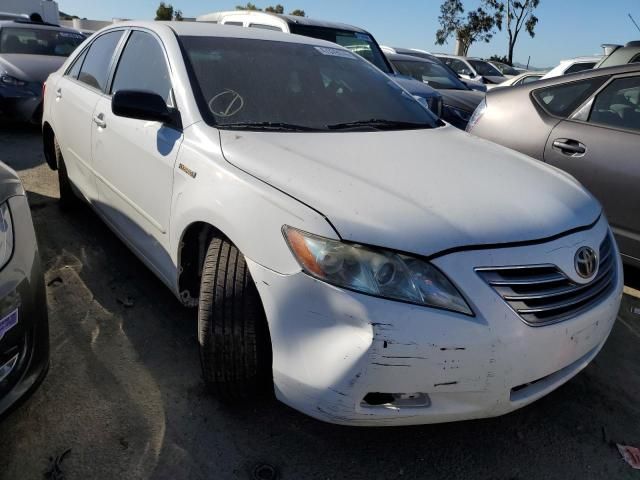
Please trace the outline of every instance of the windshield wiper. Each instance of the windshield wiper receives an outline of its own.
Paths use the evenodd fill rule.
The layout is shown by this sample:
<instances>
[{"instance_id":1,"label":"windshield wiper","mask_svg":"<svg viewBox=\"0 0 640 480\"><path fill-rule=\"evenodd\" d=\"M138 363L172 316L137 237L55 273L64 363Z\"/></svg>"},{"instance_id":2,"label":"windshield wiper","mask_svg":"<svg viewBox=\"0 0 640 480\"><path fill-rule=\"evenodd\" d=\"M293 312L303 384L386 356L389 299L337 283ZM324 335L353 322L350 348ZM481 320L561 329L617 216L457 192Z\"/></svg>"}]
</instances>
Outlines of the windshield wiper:
<instances>
[{"instance_id":1,"label":"windshield wiper","mask_svg":"<svg viewBox=\"0 0 640 480\"><path fill-rule=\"evenodd\" d=\"M317 131L318 129L311 127L281 122L237 122L239 123L222 124L218 124L217 127L223 129L265 130L270 131L296 131L300 132L305 131Z\"/></svg>"},{"instance_id":2,"label":"windshield wiper","mask_svg":"<svg viewBox=\"0 0 640 480\"><path fill-rule=\"evenodd\" d=\"M355 128L370 128L378 130L409 129L432 128L428 123L422 123L402 121L379 119L368 119L370 120L365 120L327 125L327 129L332 130L339 130Z\"/></svg>"}]
</instances>

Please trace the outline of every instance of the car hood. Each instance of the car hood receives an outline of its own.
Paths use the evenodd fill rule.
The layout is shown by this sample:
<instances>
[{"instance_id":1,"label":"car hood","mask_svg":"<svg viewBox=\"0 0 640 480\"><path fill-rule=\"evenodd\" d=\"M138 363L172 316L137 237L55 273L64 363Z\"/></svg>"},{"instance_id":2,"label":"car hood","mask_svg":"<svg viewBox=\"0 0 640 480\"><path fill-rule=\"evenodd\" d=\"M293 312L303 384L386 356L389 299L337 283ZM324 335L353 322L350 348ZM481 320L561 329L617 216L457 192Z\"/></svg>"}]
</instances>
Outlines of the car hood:
<instances>
[{"instance_id":1,"label":"car hood","mask_svg":"<svg viewBox=\"0 0 640 480\"><path fill-rule=\"evenodd\" d=\"M58 69L65 61L67 57L42 55L16 54L0 54L0 71L4 71L9 75L24 81L43 83L50 74Z\"/></svg>"},{"instance_id":2,"label":"car hood","mask_svg":"<svg viewBox=\"0 0 640 480\"><path fill-rule=\"evenodd\" d=\"M295 133L220 131L223 154L230 163L308 205L327 217L343 239L427 256L453 248L538 240L593 223L600 215L601 207L577 181L567 174L521 154L447 126L436 129L374 132Z\"/></svg>"},{"instance_id":3,"label":"car hood","mask_svg":"<svg viewBox=\"0 0 640 480\"><path fill-rule=\"evenodd\" d=\"M485 94L474 90L439 89L439 91L443 97L443 103L462 110L470 112L473 112L481 101L485 98Z\"/></svg>"},{"instance_id":4,"label":"car hood","mask_svg":"<svg viewBox=\"0 0 640 480\"><path fill-rule=\"evenodd\" d=\"M441 97L441 95L438 91L427 85L414 79L414 78L398 74L389 75L393 78L393 80L414 96L419 96L425 98Z\"/></svg>"}]
</instances>

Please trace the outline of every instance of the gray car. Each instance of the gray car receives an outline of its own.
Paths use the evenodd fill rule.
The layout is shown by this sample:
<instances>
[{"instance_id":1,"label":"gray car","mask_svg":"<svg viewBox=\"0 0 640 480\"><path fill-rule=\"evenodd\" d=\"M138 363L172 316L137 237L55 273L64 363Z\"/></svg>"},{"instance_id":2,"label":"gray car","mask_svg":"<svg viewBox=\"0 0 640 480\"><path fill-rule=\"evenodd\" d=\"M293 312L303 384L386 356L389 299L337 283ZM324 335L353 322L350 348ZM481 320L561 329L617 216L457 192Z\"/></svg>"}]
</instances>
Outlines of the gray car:
<instances>
[{"instance_id":1,"label":"gray car","mask_svg":"<svg viewBox=\"0 0 640 480\"><path fill-rule=\"evenodd\" d=\"M49 338L47 308L43 273L34 229L25 191L16 173L0 161L0 418L36 388L45 376L49 363Z\"/></svg>"},{"instance_id":2,"label":"gray car","mask_svg":"<svg viewBox=\"0 0 640 480\"><path fill-rule=\"evenodd\" d=\"M455 126L461 129L465 129L468 121L477 106L484 98L485 94L468 88L448 69L440 61L406 55L386 53L387 58L398 72L404 75L415 79L435 89L442 95L443 103L441 118Z\"/></svg>"},{"instance_id":3,"label":"gray car","mask_svg":"<svg viewBox=\"0 0 640 480\"><path fill-rule=\"evenodd\" d=\"M640 41L631 41L623 46L617 45L606 45L609 47L610 53L599 62L594 68L604 68L614 66L640 62Z\"/></svg>"},{"instance_id":4,"label":"gray car","mask_svg":"<svg viewBox=\"0 0 640 480\"><path fill-rule=\"evenodd\" d=\"M41 117L43 84L49 74L58 69L66 59L86 37L77 31L56 26L19 19L20 20L0 21L0 121L39 123Z\"/></svg>"},{"instance_id":5,"label":"gray car","mask_svg":"<svg viewBox=\"0 0 640 480\"><path fill-rule=\"evenodd\" d=\"M511 88L491 90L478 108L468 124L467 131L514 149L562 169L574 176L600 200L612 226L625 262L640 266L640 166L638 150L640 143L640 63L587 71L544 80Z\"/></svg>"}]
</instances>

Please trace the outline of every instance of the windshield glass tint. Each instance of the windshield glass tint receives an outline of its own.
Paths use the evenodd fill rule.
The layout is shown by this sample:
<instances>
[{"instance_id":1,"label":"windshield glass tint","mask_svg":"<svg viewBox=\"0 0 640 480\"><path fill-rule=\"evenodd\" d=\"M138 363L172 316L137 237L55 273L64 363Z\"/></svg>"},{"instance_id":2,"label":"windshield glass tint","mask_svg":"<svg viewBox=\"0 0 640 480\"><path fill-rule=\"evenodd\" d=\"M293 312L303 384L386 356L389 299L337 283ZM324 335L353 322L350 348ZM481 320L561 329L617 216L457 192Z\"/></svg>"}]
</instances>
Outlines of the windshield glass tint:
<instances>
[{"instance_id":1,"label":"windshield glass tint","mask_svg":"<svg viewBox=\"0 0 640 480\"><path fill-rule=\"evenodd\" d=\"M423 82L436 89L450 89L467 90L467 87L456 77L447 70L443 66L429 62L399 60L395 60L391 62L401 74L409 76L419 81Z\"/></svg>"},{"instance_id":2,"label":"windshield glass tint","mask_svg":"<svg viewBox=\"0 0 640 480\"><path fill-rule=\"evenodd\" d=\"M386 73L392 73L384 57L383 53L377 44L370 35L352 31L339 30L323 27L292 24L290 28L291 33L324 40L341 45L364 58Z\"/></svg>"},{"instance_id":3,"label":"windshield glass tint","mask_svg":"<svg viewBox=\"0 0 640 480\"><path fill-rule=\"evenodd\" d=\"M502 73L493 66L487 62L476 60L468 60L468 61L480 76L502 76Z\"/></svg>"},{"instance_id":4,"label":"windshield glass tint","mask_svg":"<svg viewBox=\"0 0 640 480\"><path fill-rule=\"evenodd\" d=\"M46 29L18 28L5 28L0 31L0 53L7 54L27 54L40 55L61 56L65 57L70 55L79 44L83 42L85 38L82 34L78 33Z\"/></svg>"},{"instance_id":5,"label":"windshield glass tint","mask_svg":"<svg viewBox=\"0 0 640 480\"><path fill-rule=\"evenodd\" d=\"M325 130L332 125L373 120L419 124L419 128L432 128L439 125L437 118L385 75L355 55L343 49L284 42L212 37L182 37L182 42L197 83L194 88L206 120L221 127L237 124L287 124L312 129Z\"/></svg>"}]
</instances>

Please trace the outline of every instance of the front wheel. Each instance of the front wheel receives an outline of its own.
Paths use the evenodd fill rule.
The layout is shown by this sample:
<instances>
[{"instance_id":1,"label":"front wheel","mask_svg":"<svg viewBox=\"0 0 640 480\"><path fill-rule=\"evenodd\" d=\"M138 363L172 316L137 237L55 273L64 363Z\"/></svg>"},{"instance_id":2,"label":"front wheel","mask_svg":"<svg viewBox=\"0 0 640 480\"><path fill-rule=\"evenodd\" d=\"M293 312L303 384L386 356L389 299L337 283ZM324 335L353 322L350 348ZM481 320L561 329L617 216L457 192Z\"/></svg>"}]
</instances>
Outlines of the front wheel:
<instances>
[{"instance_id":1,"label":"front wheel","mask_svg":"<svg viewBox=\"0 0 640 480\"><path fill-rule=\"evenodd\" d=\"M273 391L272 374L271 347L267 322L259 295L242 254L228 239L214 238L209 243L203 267L199 299L198 322L201 364L205 383L221 400L229 402L250 399Z\"/></svg>"}]
</instances>

